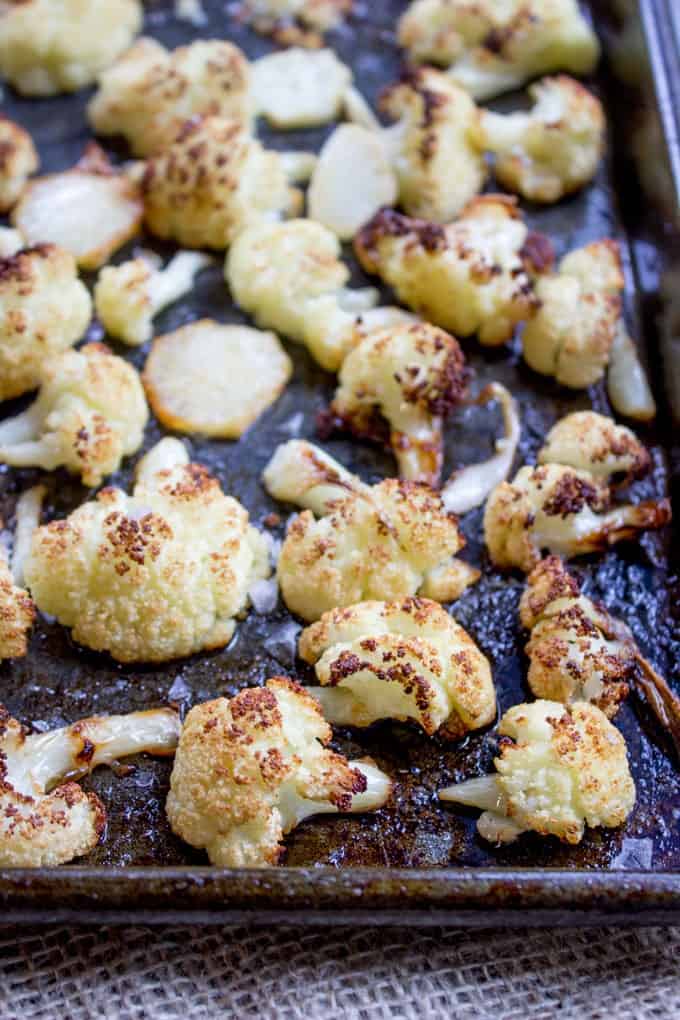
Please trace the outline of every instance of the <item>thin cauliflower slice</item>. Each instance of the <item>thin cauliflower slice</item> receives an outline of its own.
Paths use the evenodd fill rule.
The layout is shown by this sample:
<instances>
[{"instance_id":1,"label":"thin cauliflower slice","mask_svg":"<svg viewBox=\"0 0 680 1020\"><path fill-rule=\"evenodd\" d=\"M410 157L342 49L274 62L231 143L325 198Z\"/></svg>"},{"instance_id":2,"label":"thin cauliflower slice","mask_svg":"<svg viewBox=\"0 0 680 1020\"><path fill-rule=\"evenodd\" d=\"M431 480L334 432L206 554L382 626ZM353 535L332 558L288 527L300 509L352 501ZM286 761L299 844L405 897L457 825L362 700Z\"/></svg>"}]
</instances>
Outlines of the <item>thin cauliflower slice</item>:
<instances>
[{"instance_id":1,"label":"thin cauliflower slice","mask_svg":"<svg viewBox=\"0 0 680 1020\"><path fill-rule=\"evenodd\" d=\"M514 200L504 196L488 195L471 200L458 220L445 226L403 216L391 210L382 210L357 235L354 245L357 256L365 271L378 275L393 288L400 300L428 320L458 336L465 337L477 333L481 344L492 346L500 345L511 338L517 323L532 317L540 307L529 274L536 269L544 269L552 263L552 247L541 235L530 235Z\"/></svg>"},{"instance_id":2,"label":"thin cauliflower slice","mask_svg":"<svg viewBox=\"0 0 680 1020\"><path fill-rule=\"evenodd\" d=\"M573 846L581 842L586 826L613 828L622 826L635 804L635 785L630 772L624 738L595 705L579 701L567 707L556 701L540 700L510 708L501 721L499 731L503 739L500 754L495 760L496 774L460 783L439 792L440 799L485 810L478 822L478 831L484 839L498 843L512 842L524 832L533 831L545 836L552 835Z\"/></svg>"},{"instance_id":3,"label":"thin cauliflower slice","mask_svg":"<svg viewBox=\"0 0 680 1020\"><path fill-rule=\"evenodd\" d=\"M246 227L263 220L271 220L293 211L300 194L289 186L282 158L277 152L266 150L237 120L208 116L187 121L174 141L148 161L142 181L146 222L152 233L190 248L226 249Z\"/></svg>"},{"instance_id":4,"label":"thin cauliflower slice","mask_svg":"<svg viewBox=\"0 0 680 1020\"><path fill-rule=\"evenodd\" d=\"M255 61L252 67L252 93L255 112L264 117L277 129L307 128L324 124L338 118L342 110L345 92L352 82L352 71L329 49L314 51L298 47L291 47L281 51L269 54Z\"/></svg>"},{"instance_id":5,"label":"thin cauliflower slice","mask_svg":"<svg viewBox=\"0 0 680 1020\"><path fill-rule=\"evenodd\" d=\"M496 697L489 663L467 632L437 603L427 599L409 598L396 602L369 601L325 613L321 619L302 632L299 647L300 658L314 666L321 688L307 688L320 703L327 719L337 725L368 726L381 719L415 720L429 736L435 733L452 740L492 723L496 716Z\"/></svg>"},{"instance_id":6,"label":"thin cauliflower slice","mask_svg":"<svg viewBox=\"0 0 680 1020\"><path fill-rule=\"evenodd\" d=\"M156 338L144 369L144 382L151 406L161 423L174 430L224 438L238 438L279 397L292 373L292 364L275 334L237 325L225 325L206 318Z\"/></svg>"},{"instance_id":7,"label":"thin cauliflower slice","mask_svg":"<svg viewBox=\"0 0 680 1020\"><path fill-rule=\"evenodd\" d=\"M43 527L36 533L25 567L26 580L39 609L71 628L74 640L97 651L105 651L120 662L161 662L226 645L235 631L236 617L246 610L250 585L269 576L268 546L263 536L250 524L247 512L237 501L223 493L218 482L200 465L190 463L181 442L166 438L143 459L132 497L113 487L101 491L95 500L84 504L66 518Z\"/></svg>"},{"instance_id":8,"label":"thin cauliflower slice","mask_svg":"<svg viewBox=\"0 0 680 1020\"><path fill-rule=\"evenodd\" d=\"M487 99L520 86L533 77L561 70L580 75L593 71L599 59L600 48L596 35L581 13L577 0L414 0L399 22L398 35L412 62L432 62L448 67L451 76L477 99Z\"/></svg>"},{"instance_id":9,"label":"thin cauliflower slice","mask_svg":"<svg viewBox=\"0 0 680 1020\"><path fill-rule=\"evenodd\" d=\"M29 133L8 118L0 116L0 213L7 213L18 200L26 184L28 177L38 169L39 161L37 152Z\"/></svg>"},{"instance_id":10,"label":"thin cauliflower slice","mask_svg":"<svg viewBox=\"0 0 680 1020\"><path fill-rule=\"evenodd\" d=\"M480 577L478 571L454 557L465 544L455 518L445 513L438 494L425 485L390 479L372 487L364 484L321 450L307 442L293 440L279 447L263 474L264 484L274 498L306 508L290 524L278 561L278 581L287 607L307 621L317 620L324 612L339 606L348 606L367 599L398 599L417 594L440 601L452 601Z\"/></svg>"},{"instance_id":11,"label":"thin cauliflower slice","mask_svg":"<svg viewBox=\"0 0 680 1020\"><path fill-rule=\"evenodd\" d=\"M192 708L183 724L165 810L174 833L192 845L206 850L212 864L224 867L260 867L276 865L283 855L283 837L310 815L374 810L386 803L391 791L391 780L370 761L352 762L327 748L333 734L314 699L298 684L281 676L267 681L265 687L247 688L230 700L222 697Z\"/></svg>"},{"instance_id":12,"label":"thin cauliflower slice","mask_svg":"<svg viewBox=\"0 0 680 1020\"><path fill-rule=\"evenodd\" d=\"M369 334L349 353L340 369L339 384L327 414L329 424L350 430L357 436L389 442L398 464L400 477L435 486L439 483L443 461L443 423L446 417L466 396L469 375L464 356L457 341L444 331L427 323L403 324Z\"/></svg>"},{"instance_id":13,"label":"thin cauliflower slice","mask_svg":"<svg viewBox=\"0 0 680 1020\"><path fill-rule=\"evenodd\" d=\"M99 765L111 765L120 758L144 752L156 755L172 755L177 744L181 722L174 710L163 708L115 716L90 717L60 729L30 734L0 704L0 867L47 867L69 862L93 849L105 834L106 810L95 793L85 793L74 780L90 773Z\"/></svg>"},{"instance_id":14,"label":"thin cauliflower slice","mask_svg":"<svg viewBox=\"0 0 680 1020\"><path fill-rule=\"evenodd\" d=\"M567 415L559 420L549 431L537 457L539 464L554 463L589 472L596 479L610 482L613 478L623 483L627 483L646 474L651 466L651 457L646 448L629 428L615 423L611 418L592 411L581 411Z\"/></svg>"},{"instance_id":15,"label":"thin cauliflower slice","mask_svg":"<svg viewBox=\"0 0 680 1020\"><path fill-rule=\"evenodd\" d=\"M100 72L114 61L130 44L141 27L143 12L140 0L18 0L11 0L0 7L0 74L22 94L30 96L49 96L77 90L93 83Z\"/></svg>"},{"instance_id":16,"label":"thin cauliflower slice","mask_svg":"<svg viewBox=\"0 0 680 1020\"><path fill-rule=\"evenodd\" d=\"M21 250L12 256L0 259L0 400L10 399L37 387L40 383L43 361L69 348L82 337L89 323L91 314L91 299L85 286L78 278L75 262L71 254L55 245L42 245Z\"/></svg>"},{"instance_id":17,"label":"thin cauliflower slice","mask_svg":"<svg viewBox=\"0 0 680 1020\"><path fill-rule=\"evenodd\" d=\"M251 74L248 59L238 47L226 40L199 40L171 51L154 39L143 36L99 77L99 89L88 105L88 118L95 132L102 135L124 135L135 156L146 157L172 144L184 123L191 117L213 115L236 120L249 129L252 118Z\"/></svg>"},{"instance_id":18,"label":"thin cauliflower slice","mask_svg":"<svg viewBox=\"0 0 680 1020\"><path fill-rule=\"evenodd\" d=\"M41 368L41 387L39 397L24 412L0 423L0 461L16 467L41 467L50 471L62 466L78 476L89 486L98 486L105 477L118 469L124 457L135 453L142 444L148 411L139 375L134 368L103 345L92 343L77 351L67 350L45 361Z\"/></svg>"},{"instance_id":19,"label":"thin cauliflower slice","mask_svg":"<svg viewBox=\"0 0 680 1020\"><path fill-rule=\"evenodd\" d=\"M656 405L645 369L640 359L636 345L626 330L624 321L620 317L615 333L609 356L607 379L608 396L614 409L623 416L644 422L652 421L656 415Z\"/></svg>"},{"instance_id":20,"label":"thin cauliflower slice","mask_svg":"<svg viewBox=\"0 0 680 1020\"><path fill-rule=\"evenodd\" d=\"M578 82L566 75L543 79L530 87L529 93L535 105L530 111L504 115L485 110L480 111L477 140L479 145L495 154L495 175L503 187L535 202L552 203L582 188L594 178L601 161L605 146L606 122L602 105L598 99Z\"/></svg>"}]
</instances>

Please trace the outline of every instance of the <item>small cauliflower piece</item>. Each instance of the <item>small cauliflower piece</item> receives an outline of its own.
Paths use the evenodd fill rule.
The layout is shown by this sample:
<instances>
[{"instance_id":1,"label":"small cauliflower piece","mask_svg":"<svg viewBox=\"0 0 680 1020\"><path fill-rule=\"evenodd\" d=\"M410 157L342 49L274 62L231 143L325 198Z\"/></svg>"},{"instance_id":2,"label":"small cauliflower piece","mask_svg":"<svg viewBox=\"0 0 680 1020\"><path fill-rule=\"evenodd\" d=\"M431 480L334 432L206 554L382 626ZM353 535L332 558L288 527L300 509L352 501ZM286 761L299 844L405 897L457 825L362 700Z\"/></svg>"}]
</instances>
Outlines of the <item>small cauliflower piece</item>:
<instances>
[{"instance_id":1,"label":"small cauliflower piece","mask_svg":"<svg viewBox=\"0 0 680 1020\"><path fill-rule=\"evenodd\" d=\"M95 793L85 793L73 779L83 777L100 765L109 765L124 757L144 752L156 755L173 755L181 726L176 711L163 708L115 716L90 717L60 729L31 734L0 705L0 867L46 867L65 863L90 851L104 836L107 812Z\"/></svg>"},{"instance_id":2,"label":"small cauliflower piece","mask_svg":"<svg viewBox=\"0 0 680 1020\"><path fill-rule=\"evenodd\" d=\"M293 211L301 193L290 187L281 157L277 152L266 150L237 120L208 116L187 121L173 142L148 160L142 183L146 222L153 234L190 248L226 249L246 227L263 220L271 220Z\"/></svg>"},{"instance_id":3,"label":"small cauliflower piece","mask_svg":"<svg viewBox=\"0 0 680 1020\"><path fill-rule=\"evenodd\" d=\"M606 121L601 102L577 81L565 75L544 79L530 87L529 92L535 106L529 111L505 115L486 110L479 111L477 143L482 148L495 153L495 176L505 188L535 202L552 203L582 188L594 178L604 153L606 132Z\"/></svg>"},{"instance_id":4,"label":"small cauliflower piece","mask_svg":"<svg viewBox=\"0 0 680 1020\"><path fill-rule=\"evenodd\" d=\"M196 274L212 262L212 257L196 252L178 252L163 270L156 269L147 259L140 257L125 262L117 266L105 266L100 272L94 292L95 310L107 333L111 336L131 346L141 346L153 336L153 318L166 307L190 292Z\"/></svg>"},{"instance_id":5,"label":"small cauliflower piece","mask_svg":"<svg viewBox=\"0 0 680 1020\"><path fill-rule=\"evenodd\" d=\"M97 651L105 651L120 662L161 662L226 645L234 633L237 617L247 608L250 585L270 575L268 547L264 537L250 524L247 512L236 500L224 494L216 480L200 465L190 463L181 442L166 438L141 461L132 497L115 488L103 489L94 501L86 502L66 518L38 529L25 565L25 578L38 608L72 629L74 640Z\"/></svg>"},{"instance_id":6,"label":"small cauliflower piece","mask_svg":"<svg viewBox=\"0 0 680 1020\"><path fill-rule=\"evenodd\" d=\"M183 724L165 809L173 832L196 848L205 848L212 863L222 867L264 867L278 864L283 854L282 838L310 815L376 810L389 799L392 782L370 761L351 762L327 748L333 734L314 699L300 685L283 677L268 680L264 687L247 688L231 699L219 698L192 708Z\"/></svg>"},{"instance_id":7,"label":"small cauliflower piece","mask_svg":"<svg viewBox=\"0 0 680 1020\"><path fill-rule=\"evenodd\" d=\"M389 442L398 464L400 477L438 486L443 460L443 423L446 416L466 397L469 374L464 356L456 339L440 329L427 323L404 324L369 334L349 353L340 369L339 384L327 414L329 425L347 429L357 436Z\"/></svg>"},{"instance_id":8,"label":"small cauliflower piece","mask_svg":"<svg viewBox=\"0 0 680 1020\"><path fill-rule=\"evenodd\" d=\"M391 210L382 210L357 234L354 244L356 254L365 271L378 275L393 288L400 300L428 320L458 336L465 337L477 333L481 344L490 346L501 345L512 337L516 324L535 315L539 305L529 274L538 268L544 269L552 263L552 247L542 235L530 235L514 199L503 196L487 195L472 200L456 221L445 226L403 216Z\"/></svg>"},{"instance_id":9,"label":"small cauliflower piece","mask_svg":"<svg viewBox=\"0 0 680 1020\"><path fill-rule=\"evenodd\" d=\"M0 260L14 255L22 249L25 245L24 239L19 231L8 227L0 226Z\"/></svg>"},{"instance_id":10,"label":"small cauliflower piece","mask_svg":"<svg viewBox=\"0 0 680 1020\"><path fill-rule=\"evenodd\" d=\"M91 300L85 285L78 279L75 261L70 253L54 245L40 245L33 248L26 248L9 257L0 258L0 400L10 399L37 387L40 383L43 361L69 348L81 338L88 326L91 315Z\"/></svg>"},{"instance_id":11,"label":"small cauliflower piece","mask_svg":"<svg viewBox=\"0 0 680 1020\"><path fill-rule=\"evenodd\" d=\"M101 344L91 343L77 351L67 350L45 361L40 370L40 393L35 402L17 416L0 422L0 462L16 467L40 467L49 471L62 467L81 477L85 485L98 486L104 478L118 469L124 457L135 453L141 446L149 412L137 370Z\"/></svg>"},{"instance_id":12,"label":"small cauliflower piece","mask_svg":"<svg viewBox=\"0 0 680 1020\"><path fill-rule=\"evenodd\" d=\"M635 786L629 768L624 738L595 705L580 701L568 706L554 701L540 700L533 703L515 706L505 713L498 728L503 740L499 757L495 758L496 774L462 782L439 792L441 800L484 809L477 826L481 836L490 842L510 843L524 832L533 831L545 836L552 835L573 846L581 842L586 826L613 828L623 825L635 803Z\"/></svg>"},{"instance_id":13,"label":"small cauliflower piece","mask_svg":"<svg viewBox=\"0 0 680 1020\"><path fill-rule=\"evenodd\" d=\"M0 213L7 213L20 197L29 176L37 170L39 164L38 155L29 133L8 118L0 116Z\"/></svg>"},{"instance_id":14,"label":"small cauliflower piece","mask_svg":"<svg viewBox=\"0 0 680 1020\"><path fill-rule=\"evenodd\" d=\"M611 418L592 411L582 411L570 414L559 420L549 431L537 457L539 464L554 463L589 472L594 478L610 483L614 475L623 485L645 475L651 467L651 459L648 451L629 428L615 423Z\"/></svg>"},{"instance_id":15,"label":"small cauliflower piece","mask_svg":"<svg viewBox=\"0 0 680 1020\"><path fill-rule=\"evenodd\" d=\"M35 617L35 609L32 599L25 589L16 584L9 566L0 552L0 663L6 659L24 657L27 651L28 633L32 628Z\"/></svg>"},{"instance_id":16,"label":"small cauliflower piece","mask_svg":"<svg viewBox=\"0 0 680 1020\"><path fill-rule=\"evenodd\" d=\"M265 117L274 128L285 130L319 126L338 118L342 112L344 95L352 80L352 71L329 49L314 51L299 47L292 47L267 55L255 61L252 67L252 93L255 113Z\"/></svg>"},{"instance_id":17,"label":"small cauliflower piece","mask_svg":"<svg viewBox=\"0 0 680 1020\"><path fill-rule=\"evenodd\" d=\"M22 94L29 96L48 96L75 91L93 83L100 72L114 61L130 44L142 25L143 12L140 0L10 0L0 6L0 74Z\"/></svg>"},{"instance_id":18,"label":"small cauliflower piece","mask_svg":"<svg viewBox=\"0 0 680 1020\"><path fill-rule=\"evenodd\" d=\"M295 20L308 28L324 32L337 27L345 15L352 8L353 0L244 0L244 10L254 21L256 27L260 26L269 31L278 24Z\"/></svg>"},{"instance_id":19,"label":"small cauliflower piece","mask_svg":"<svg viewBox=\"0 0 680 1020\"><path fill-rule=\"evenodd\" d=\"M441 602L454 600L480 576L478 571L454 557L465 544L454 517L446 514L437 493L425 485L392 479L368 487L317 447L306 442L293 440L279 447L262 475L266 489L276 499L307 508L291 522L278 561L278 580L287 607L307 621L317 620L325 612L339 606L348 606L367 599L398 599L418 594Z\"/></svg>"},{"instance_id":20,"label":"small cauliflower piece","mask_svg":"<svg viewBox=\"0 0 680 1020\"><path fill-rule=\"evenodd\" d=\"M439 0L414 0L399 22L398 33L400 43L407 51L411 62L422 63L432 62L448 67L450 75L479 101L518 88L532 77L561 70L581 75L593 72L599 58L600 48L596 35L579 10L578 0Z\"/></svg>"},{"instance_id":21,"label":"small cauliflower piece","mask_svg":"<svg viewBox=\"0 0 680 1020\"><path fill-rule=\"evenodd\" d=\"M275 334L237 325L225 325L206 318L155 339L144 369L143 380L152 409L163 425L174 430L236 440L279 397L292 373L292 364Z\"/></svg>"},{"instance_id":22,"label":"small cauliflower piece","mask_svg":"<svg viewBox=\"0 0 680 1020\"><path fill-rule=\"evenodd\" d=\"M620 414L631 419L647 422L653 420L656 415L656 405L645 370L640 360L635 343L626 330L624 321L620 317L610 351L607 379L608 396L614 409Z\"/></svg>"},{"instance_id":23,"label":"small cauliflower piece","mask_svg":"<svg viewBox=\"0 0 680 1020\"><path fill-rule=\"evenodd\" d=\"M429 736L436 732L446 739L455 740L494 721L496 717L496 698L489 662L465 630L437 603L427 599L408 598L397 602L366 601L350 607L332 610L302 632L299 647L300 658L314 666L321 688L306 688L320 703L327 719L336 725L367 726L381 719L415 720Z\"/></svg>"}]
</instances>

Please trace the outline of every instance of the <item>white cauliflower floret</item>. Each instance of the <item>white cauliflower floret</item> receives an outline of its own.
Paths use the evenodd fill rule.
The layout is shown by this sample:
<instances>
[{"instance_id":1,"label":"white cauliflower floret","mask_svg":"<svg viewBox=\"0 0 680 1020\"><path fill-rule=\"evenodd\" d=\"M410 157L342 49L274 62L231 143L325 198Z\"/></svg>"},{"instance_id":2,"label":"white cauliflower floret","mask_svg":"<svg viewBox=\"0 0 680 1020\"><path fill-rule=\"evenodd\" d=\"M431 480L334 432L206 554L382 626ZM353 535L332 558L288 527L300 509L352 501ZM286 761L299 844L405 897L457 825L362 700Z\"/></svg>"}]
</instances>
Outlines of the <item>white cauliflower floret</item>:
<instances>
[{"instance_id":1,"label":"white cauliflower floret","mask_svg":"<svg viewBox=\"0 0 680 1020\"><path fill-rule=\"evenodd\" d=\"M586 826L614 828L623 825L635 804L635 786L629 768L624 738L596 706L581 701L567 707L555 701L541 700L512 707L501 720L499 731L504 740L499 755L495 760L496 774L462 782L440 792L440 799L484 809L477 826L480 835L491 842L502 843L512 842L523 832L534 831L541 835L553 835L572 846L581 842Z\"/></svg>"},{"instance_id":2,"label":"white cauliflower floret","mask_svg":"<svg viewBox=\"0 0 680 1020\"><path fill-rule=\"evenodd\" d=\"M265 28L280 22L284 22L295 19L303 25L323 32L336 27L352 6L354 0L245 0L244 9L254 20L256 25L262 23Z\"/></svg>"},{"instance_id":3,"label":"white cauliflower floret","mask_svg":"<svg viewBox=\"0 0 680 1020\"><path fill-rule=\"evenodd\" d=\"M99 89L88 105L88 118L95 132L102 135L124 135L134 154L143 157L159 151L173 142L184 122L195 116L215 115L236 120L248 128L252 118L249 62L240 49L226 40L199 40L171 51L152 38L142 37L109 68L99 76Z\"/></svg>"},{"instance_id":4,"label":"white cauliflower floret","mask_svg":"<svg viewBox=\"0 0 680 1020\"><path fill-rule=\"evenodd\" d=\"M309 815L374 810L386 803L391 791L391 780L370 761L352 762L327 748L332 734L316 702L302 687L290 680L280 677L268 680L265 687L247 688L230 700L222 697L192 708L184 722L173 769L166 810L173 832L192 845L206 850L212 864L224 867L260 867L278 864L283 853L282 838Z\"/></svg>"},{"instance_id":5,"label":"white cauliflower floret","mask_svg":"<svg viewBox=\"0 0 680 1020\"><path fill-rule=\"evenodd\" d=\"M441 601L452 601L479 578L479 572L454 557L465 544L454 517L445 513L438 494L425 485L390 479L373 486L365 485L317 447L302 441L291 441L279 447L263 474L265 486L274 498L307 508L290 523L278 562L278 579L284 600L291 611L312 622L331 609L369 599L397 599L418 594Z\"/></svg>"},{"instance_id":6,"label":"white cauliflower floret","mask_svg":"<svg viewBox=\"0 0 680 1020\"><path fill-rule=\"evenodd\" d=\"M171 755L177 744L181 724L175 711L164 708L115 716L87 718L64 728L38 733L29 733L0 704L0 866L5 867L45 867L65 863L90 851L103 837L107 820L104 805L94 793L85 793L74 780L86 775L102 764L109 765L124 757L142 752L158 755Z\"/></svg>"},{"instance_id":7,"label":"white cauliflower floret","mask_svg":"<svg viewBox=\"0 0 680 1020\"><path fill-rule=\"evenodd\" d=\"M533 316L539 306L528 272L551 265L552 249L548 241L540 235L530 235L514 200L503 196L488 195L472 200L457 220L445 226L403 216L391 210L381 210L357 235L354 246L357 257L367 272L377 274L394 289L400 300L430 321L459 336L466 337L476 333L483 345L500 345L512 337L516 324Z\"/></svg>"},{"instance_id":8,"label":"white cauliflower floret","mask_svg":"<svg viewBox=\"0 0 680 1020\"><path fill-rule=\"evenodd\" d=\"M22 94L32 96L48 96L77 90L93 83L98 73L111 64L129 45L141 27L143 14L141 0L10 0L0 8L0 74Z\"/></svg>"},{"instance_id":9,"label":"white cauliflower floret","mask_svg":"<svg viewBox=\"0 0 680 1020\"><path fill-rule=\"evenodd\" d=\"M554 463L589 472L596 479L610 482L613 475L624 483L643 476L650 469L651 459L648 451L631 430L624 426L616 424L611 418L592 411L583 411L570 414L559 420L549 431L537 457L539 464Z\"/></svg>"},{"instance_id":10,"label":"white cauliflower floret","mask_svg":"<svg viewBox=\"0 0 680 1020\"><path fill-rule=\"evenodd\" d=\"M590 73L596 66L600 52L597 37L580 12L577 0L414 0L399 22L398 35L412 62L434 62L448 67L452 76L477 99L486 99L518 87L533 77L561 70L581 75Z\"/></svg>"},{"instance_id":11,"label":"white cauliflower floret","mask_svg":"<svg viewBox=\"0 0 680 1020\"><path fill-rule=\"evenodd\" d=\"M345 428L357 436L389 442L398 464L400 477L436 486L439 482L443 460L443 420L466 395L469 374L459 343L446 332L427 323L404 324L371 333L346 356L339 374L339 384L327 414L329 426Z\"/></svg>"},{"instance_id":12,"label":"white cauliflower floret","mask_svg":"<svg viewBox=\"0 0 680 1020\"><path fill-rule=\"evenodd\" d=\"M301 658L314 666L321 688L307 688L319 701L327 719L336 725L368 726L381 719L415 720L429 736L435 733L452 740L494 722L496 715L496 699L489 662L465 630L437 603L426 599L410 598L397 602L363 602L350 607L332 610L301 633L299 649Z\"/></svg>"},{"instance_id":13,"label":"white cauliflower floret","mask_svg":"<svg viewBox=\"0 0 680 1020\"><path fill-rule=\"evenodd\" d=\"M340 61L332 49L323 49L315 52L303 47L292 47L266 55L253 63L252 94L255 113L265 117L277 129L303 128L321 125L338 118L342 109L344 96L352 80L352 73L349 67Z\"/></svg>"},{"instance_id":14,"label":"white cauliflower floret","mask_svg":"<svg viewBox=\"0 0 680 1020\"><path fill-rule=\"evenodd\" d=\"M141 256L116 266L106 266L100 272L94 292L95 310L107 333L112 337L132 346L141 346L153 336L153 318L166 307L178 300L192 289L194 278L197 273L212 262L210 256L195 252L180 252L174 256L163 270L156 269L149 261Z\"/></svg>"},{"instance_id":15,"label":"white cauliflower floret","mask_svg":"<svg viewBox=\"0 0 680 1020\"><path fill-rule=\"evenodd\" d=\"M38 155L29 133L8 118L0 116L0 213L6 213L18 200L29 176L37 170L39 164Z\"/></svg>"},{"instance_id":16,"label":"white cauliflower floret","mask_svg":"<svg viewBox=\"0 0 680 1020\"><path fill-rule=\"evenodd\" d=\"M16 467L41 467L50 471L62 466L78 476L89 486L98 486L106 476L117 470L123 458L136 452L142 444L148 411L141 380L135 368L113 354L104 345L92 343L78 351L68 350L46 360L40 368L40 395L27 410L0 423L0 461Z\"/></svg>"},{"instance_id":17,"label":"white cauliflower floret","mask_svg":"<svg viewBox=\"0 0 680 1020\"><path fill-rule=\"evenodd\" d=\"M535 202L552 203L588 184L596 174L605 148L606 122L601 102L578 82L566 75L543 79L530 87L529 92L535 106L528 112L518 112L504 115L485 110L479 111L479 128L477 138L478 146L495 153L495 175L503 187Z\"/></svg>"},{"instance_id":18,"label":"white cauliflower floret","mask_svg":"<svg viewBox=\"0 0 680 1020\"><path fill-rule=\"evenodd\" d=\"M201 247L224 249L247 227L262 220L274 219L294 210L300 192L290 188L281 157L277 152L267 150L236 120L210 116L187 121L174 141L148 160L142 183L147 227L155 234L190 248Z\"/></svg>"},{"instance_id":19,"label":"white cauliflower floret","mask_svg":"<svg viewBox=\"0 0 680 1020\"><path fill-rule=\"evenodd\" d=\"M38 608L72 629L74 640L97 651L106 651L119 661L161 662L226 645L233 635L237 616L246 609L250 585L269 575L268 547L263 536L250 524L247 512L236 500L223 494L218 482L202 466L190 463L181 442L166 438L143 459L132 497L113 487L100 492L95 501L85 503L66 518L43 527L36 533L25 567L26 580Z\"/></svg>"},{"instance_id":20,"label":"white cauliflower floret","mask_svg":"<svg viewBox=\"0 0 680 1020\"><path fill-rule=\"evenodd\" d=\"M571 252L563 258L556 273L540 277L536 285L536 294L540 303L539 310L527 324L523 334L524 359L530 367L541 374L554 376L558 382L571 388L584 388L598 381L604 375L621 316L621 295L624 285L618 243L604 239Z\"/></svg>"},{"instance_id":21,"label":"white cauliflower floret","mask_svg":"<svg viewBox=\"0 0 680 1020\"><path fill-rule=\"evenodd\" d=\"M89 323L91 315L91 299L85 286L78 278L74 259L68 252L54 245L41 245L23 250L12 256L0 259L0 401L15 397L39 386L44 359L68 349L81 338Z\"/></svg>"}]
</instances>

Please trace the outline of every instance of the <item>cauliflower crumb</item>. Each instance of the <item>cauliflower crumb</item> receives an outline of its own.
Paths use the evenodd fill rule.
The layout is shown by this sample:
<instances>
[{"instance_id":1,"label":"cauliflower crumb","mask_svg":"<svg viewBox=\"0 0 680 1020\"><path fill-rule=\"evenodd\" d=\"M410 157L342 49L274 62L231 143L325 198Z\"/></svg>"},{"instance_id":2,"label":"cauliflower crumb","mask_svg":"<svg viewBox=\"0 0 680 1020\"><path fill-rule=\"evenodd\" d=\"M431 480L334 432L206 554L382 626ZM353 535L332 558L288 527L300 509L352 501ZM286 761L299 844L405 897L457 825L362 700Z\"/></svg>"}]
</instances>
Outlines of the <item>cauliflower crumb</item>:
<instances>
[{"instance_id":1,"label":"cauliflower crumb","mask_svg":"<svg viewBox=\"0 0 680 1020\"><path fill-rule=\"evenodd\" d=\"M39 162L37 152L29 133L8 118L0 116L0 213L7 213L18 200L26 184L28 177L38 169Z\"/></svg>"},{"instance_id":2,"label":"cauliflower crumb","mask_svg":"<svg viewBox=\"0 0 680 1020\"><path fill-rule=\"evenodd\" d=\"M352 80L352 72L331 49L322 49L315 52L299 47L291 47L281 51L269 54L255 61L252 67L253 80L252 91L255 112L265 117L273 127L280 129L307 128L321 125L338 118L342 110L344 95Z\"/></svg>"},{"instance_id":3,"label":"cauliflower crumb","mask_svg":"<svg viewBox=\"0 0 680 1020\"><path fill-rule=\"evenodd\" d=\"M554 463L589 472L596 479L611 482L612 476L622 484L627 483L646 474L651 466L651 459L648 451L629 428L617 424L610 418L592 411L583 411L570 414L562 418L551 428L546 437L546 441L538 452L538 464Z\"/></svg>"}]
</instances>

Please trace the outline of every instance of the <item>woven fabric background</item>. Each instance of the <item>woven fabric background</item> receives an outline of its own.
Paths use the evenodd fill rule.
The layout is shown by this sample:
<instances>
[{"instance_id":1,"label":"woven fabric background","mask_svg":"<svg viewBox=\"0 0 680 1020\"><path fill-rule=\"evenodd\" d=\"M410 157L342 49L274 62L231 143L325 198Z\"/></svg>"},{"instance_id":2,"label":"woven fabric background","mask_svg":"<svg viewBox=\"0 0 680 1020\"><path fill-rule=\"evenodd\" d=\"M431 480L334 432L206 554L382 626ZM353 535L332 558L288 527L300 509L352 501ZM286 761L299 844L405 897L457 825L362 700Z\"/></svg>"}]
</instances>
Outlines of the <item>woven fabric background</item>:
<instances>
[{"instance_id":1,"label":"woven fabric background","mask_svg":"<svg viewBox=\"0 0 680 1020\"><path fill-rule=\"evenodd\" d=\"M4 1020L88 1020L95 1017L109 1020L191 1020L228 1017L297 1020L352 1018L367 1020L450 1018L457 1020L601 1020L670 1020L680 1016L680 929L597 929L513 932L394 929L262 929L173 927L90 928L24 929L0 928L0 1017Z\"/></svg>"}]
</instances>

